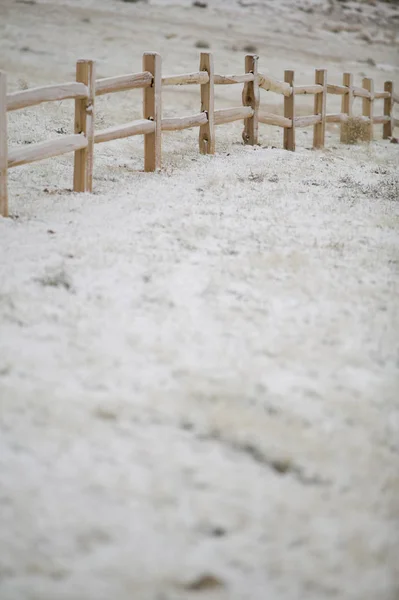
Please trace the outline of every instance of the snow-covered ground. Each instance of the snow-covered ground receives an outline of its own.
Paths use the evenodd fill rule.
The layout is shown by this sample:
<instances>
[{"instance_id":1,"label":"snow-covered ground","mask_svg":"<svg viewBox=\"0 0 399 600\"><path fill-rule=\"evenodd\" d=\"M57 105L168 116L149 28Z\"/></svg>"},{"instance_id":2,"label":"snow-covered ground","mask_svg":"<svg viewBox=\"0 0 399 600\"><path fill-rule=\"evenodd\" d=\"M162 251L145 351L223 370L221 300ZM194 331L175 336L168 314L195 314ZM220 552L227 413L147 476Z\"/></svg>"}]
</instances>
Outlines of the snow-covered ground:
<instances>
[{"instance_id":1,"label":"snow-covered ground","mask_svg":"<svg viewBox=\"0 0 399 600\"><path fill-rule=\"evenodd\" d=\"M164 134L163 173L141 173L143 144L139 138L97 146L94 195L71 194L72 160L69 156L10 170L10 219L0 219L0 600L325 600L397 600L399 594L399 204L398 146L382 140L379 126L373 145L341 146L337 126L329 126L325 151L311 151L312 130L298 132L297 153L283 151L281 130L261 126L261 147L241 146L241 123L217 127L217 156L199 156L196 131ZM140 70L142 51L161 51L166 73L195 71L198 60L197 40L209 41L218 73L241 72L246 43L258 46L262 69L280 78L284 68L295 67L298 83L312 83L314 67L324 66L338 84L343 70L374 77L377 90L390 77L399 89L397 5L378 2L210 2L207 9L193 8L186 2L125 3L115 0L22 3L6 0L0 3L0 67L9 70L10 89L72 79L76 58L97 58L99 77ZM10 114L9 127L12 144L30 143L71 130L73 105L69 101ZM140 117L141 93L133 92L97 100L97 124L102 127ZM198 112L198 88L165 90L165 116ZM217 107L240 104L239 85L216 90ZM264 106L281 109L281 99L265 93ZM312 101L300 98L299 112L311 111ZM339 99L329 96L329 111L339 110Z\"/></svg>"}]
</instances>

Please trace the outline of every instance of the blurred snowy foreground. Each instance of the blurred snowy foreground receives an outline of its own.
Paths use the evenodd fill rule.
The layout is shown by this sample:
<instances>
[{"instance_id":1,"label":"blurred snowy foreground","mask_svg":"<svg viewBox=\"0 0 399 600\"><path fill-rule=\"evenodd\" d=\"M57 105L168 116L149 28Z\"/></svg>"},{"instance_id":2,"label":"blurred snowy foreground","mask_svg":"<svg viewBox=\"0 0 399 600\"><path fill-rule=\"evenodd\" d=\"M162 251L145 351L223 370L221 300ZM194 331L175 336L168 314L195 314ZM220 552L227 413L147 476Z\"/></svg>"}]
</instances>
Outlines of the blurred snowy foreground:
<instances>
[{"instance_id":1,"label":"blurred snowy foreground","mask_svg":"<svg viewBox=\"0 0 399 600\"><path fill-rule=\"evenodd\" d=\"M98 194L85 196L48 191L30 199L19 219L1 220L0 371L1 399L1 598L6 599L175 599L197 597L224 599L374 598L394 600L398 534L398 473L399 469L398 360L398 146L379 141L372 146L296 152L236 146L230 156L198 157L195 146L161 174L125 173L115 182L97 180Z\"/></svg>"}]
</instances>

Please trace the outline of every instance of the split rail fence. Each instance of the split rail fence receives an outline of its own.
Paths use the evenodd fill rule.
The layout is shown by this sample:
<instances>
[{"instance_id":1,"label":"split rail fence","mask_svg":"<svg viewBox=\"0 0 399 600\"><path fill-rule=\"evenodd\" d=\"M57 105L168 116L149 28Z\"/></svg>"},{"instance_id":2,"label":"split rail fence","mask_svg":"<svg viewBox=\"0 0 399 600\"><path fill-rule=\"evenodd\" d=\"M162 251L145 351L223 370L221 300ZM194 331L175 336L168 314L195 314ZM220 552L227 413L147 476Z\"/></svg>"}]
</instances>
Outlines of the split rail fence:
<instances>
[{"instance_id":1,"label":"split rail fence","mask_svg":"<svg viewBox=\"0 0 399 600\"><path fill-rule=\"evenodd\" d=\"M399 102L391 81L384 82L384 91L375 92L372 78L363 78L362 87L355 87L352 74L344 72L342 85L327 84L327 70L315 70L315 83L308 85L295 85L294 70L285 70L284 82L260 73L258 69L258 56L250 54L245 57L245 73L240 75L219 75L214 73L213 56L205 51L200 57L199 72L162 77L160 54L147 52L143 56L143 72L95 80L95 61L79 60L76 67L76 81L7 93L6 73L0 71L0 215L8 217L7 171L11 168L74 151L74 167L73 188L75 192L92 192L94 144L144 134L144 171L155 171L161 169L161 132L199 127L199 152L212 155L215 151L215 126L240 120L244 121L243 139L246 144L254 145L258 143L258 123L283 127L283 144L285 149L295 151L295 128L313 126L313 148L323 148L325 141L325 123L341 123L341 141L343 141L343 124L354 115L353 102L356 97L362 98L362 121L368 124L368 139L373 140L373 125L382 124L384 140L392 136L393 128L399 124L393 115L393 104ZM55 140L44 141L21 148L8 148L7 131L7 112L33 106L45 102L66 100L75 99L75 114L74 133ZM96 132L94 126L95 96L135 89L143 88L143 118ZM162 86L200 84L201 104L198 114L182 117L162 118ZM242 106L214 110L214 85L243 84ZM284 116L264 111L260 106L260 89L284 95ZM314 95L314 115L296 117L295 97L302 94ZM327 93L342 96L340 113L330 114L326 112ZM374 116L374 104L377 99L384 99L384 115Z\"/></svg>"}]
</instances>

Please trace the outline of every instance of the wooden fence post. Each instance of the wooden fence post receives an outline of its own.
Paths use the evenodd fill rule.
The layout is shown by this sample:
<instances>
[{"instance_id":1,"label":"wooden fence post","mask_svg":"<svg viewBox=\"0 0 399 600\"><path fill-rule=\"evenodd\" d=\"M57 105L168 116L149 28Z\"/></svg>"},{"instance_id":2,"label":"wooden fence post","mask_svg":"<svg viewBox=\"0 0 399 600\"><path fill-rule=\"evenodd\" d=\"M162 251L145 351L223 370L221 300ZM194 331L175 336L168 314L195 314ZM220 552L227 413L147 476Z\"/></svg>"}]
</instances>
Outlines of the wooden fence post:
<instances>
[{"instance_id":1,"label":"wooden fence post","mask_svg":"<svg viewBox=\"0 0 399 600\"><path fill-rule=\"evenodd\" d=\"M7 77L5 72L0 71L0 216L8 217L8 195L7 186L8 164L8 150L7 127Z\"/></svg>"},{"instance_id":2,"label":"wooden fence post","mask_svg":"<svg viewBox=\"0 0 399 600\"><path fill-rule=\"evenodd\" d=\"M88 97L75 100L75 126L74 130L76 134L83 133L87 139L88 143L87 147L75 152L74 161L74 192L92 192L94 153L94 114L95 92L95 62L91 60L79 60L76 65L76 81L83 83L88 87Z\"/></svg>"},{"instance_id":3,"label":"wooden fence post","mask_svg":"<svg viewBox=\"0 0 399 600\"><path fill-rule=\"evenodd\" d=\"M384 91L390 93L390 97L384 99L384 116L389 117L389 121L383 125L383 139L387 139L392 137L393 131L393 102L394 90L392 81L386 81L384 84Z\"/></svg>"},{"instance_id":4,"label":"wooden fence post","mask_svg":"<svg viewBox=\"0 0 399 600\"><path fill-rule=\"evenodd\" d=\"M369 130L368 137L369 141L373 141L373 115L374 93L374 87L373 80L369 78L364 78L362 81L363 88L370 92L371 96L370 98L364 98L362 103L363 107L363 116L368 117L369 119Z\"/></svg>"},{"instance_id":5,"label":"wooden fence post","mask_svg":"<svg viewBox=\"0 0 399 600\"><path fill-rule=\"evenodd\" d=\"M284 96L284 117L292 120L292 124L291 128L284 127L284 135L283 139L284 143L284 149L292 151L295 151L295 102L294 79L294 71L290 70L286 70L284 73L284 81L289 84L292 88L292 92L290 96Z\"/></svg>"},{"instance_id":6,"label":"wooden fence post","mask_svg":"<svg viewBox=\"0 0 399 600\"><path fill-rule=\"evenodd\" d=\"M315 94L314 105L314 114L321 116L321 123L314 125L313 144L313 148L324 148L325 142L326 107L327 87L327 71L322 69L315 71L315 83L322 86L323 90L321 93Z\"/></svg>"},{"instance_id":7,"label":"wooden fence post","mask_svg":"<svg viewBox=\"0 0 399 600\"><path fill-rule=\"evenodd\" d=\"M200 56L200 71L206 71L209 76L209 82L201 85L201 112L206 112L208 120L208 122L200 127L199 138L199 150L201 154L214 154L215 150L215 135L214 112L214 66L212 53L202 52Z\"/></svg>"},{"instance_id":8,"label":"wooden fence post","mask_svg":"<svg viewBox=\"0 0 399 600\"><path fill-rule=\"evenodd\" d=\"M242 136L244 143L250 145L258 145L258 118L260 99L258 71L258 56L254 54L248 54L245 58L245 73L253 73L255 81L244 84L242 96L242 101L244 106L248 106L252 108L254 112L253 116L244 121L244 128Z\"/></svg>"},{"instance_id":9,"label":"wooden fence post","mask_svg":"<svg viewBox=\"0 0 399 600\"><path fill-rule=\"evenodd\" d=\"M143 118L152 120L155 124L155 128L154 132L144 135L144 170L147 172L155 171L161 169L162 128L162 73L161 56L157 53L143 53L143 71L147 71L151 73L153 77L152 85L143 89Z\"/></svg>"},{"instance_id":10,"label":"wooden fence post","mask_svg":"<svg viewBox=\"0 0 399 600\"><path fill-rule=\"evenodd\" d=\"M348 92L342 96L341 107L341 112L351 118L353 114L353 75L350 73L343 73L343 85L348 88ZM342 143L346 143L347 137L345 130L345 124L341 121L340 136L340 140Z\"/></svg>"}]
</instances>

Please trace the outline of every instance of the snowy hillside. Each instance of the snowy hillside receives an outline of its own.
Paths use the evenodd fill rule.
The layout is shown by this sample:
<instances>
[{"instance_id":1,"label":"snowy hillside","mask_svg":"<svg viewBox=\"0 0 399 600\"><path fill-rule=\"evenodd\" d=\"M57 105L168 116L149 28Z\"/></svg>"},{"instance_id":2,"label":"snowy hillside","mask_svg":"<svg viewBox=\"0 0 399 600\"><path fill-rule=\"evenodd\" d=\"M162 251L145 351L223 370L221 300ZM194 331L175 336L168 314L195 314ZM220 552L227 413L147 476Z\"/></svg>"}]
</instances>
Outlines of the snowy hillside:
<instances>
[{"instance_id":1,"label":"snowy hillside","mask_svg":"<svg viewBox=\"0 0 399 600\"><path fill-rule=\"evenodd\" d=\"M0 219L0 599L10 600L398 600L399 485L399 145L382 140L378 125L373 144L347 147L339 143L338 125L328 126L325 151L313 151L311 130L300 130L295 154L282 150L282 131L261 125L259 148L241 145L242 123L217 127L215 157L198 155L197 130L163 135L163 172L143 174L143 143L141 137L97 146L93 195L73 195L71 155L10 170L10 219ZM281 78L284 69L295 68L298 83L312 83L315 67L327 67L330 78L340 84L343 71L374 78L378 90L388 78L399 88L397 4L383 2L246 2L209 1L206 9L192 7L190 2L25 1L4 0L0 4L0 68L9 72L10 90L72 79L77 58L96 58L99 78L139 70L143 51L154 50L162 53L165 74L196 71L199 39L209 43L218 73L242 72L246 45L255 46L265 71ZM74 103L66 101L9 114L11 144L31 143L72 130ZM141 116L141 94L135 91L97 99L96 120L101 128ZM164 115L181 115L199 111L199 91L192 88L164 90ZM241 103L240 86L219 86L215 95L218 108ZM281 109L281 99L265 93L264 108ZM298 100L299 114L311 111L312 98ZM339 98L329 97L329 111L339 110Z\"/></svg>"}]
</instances>

